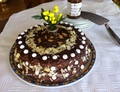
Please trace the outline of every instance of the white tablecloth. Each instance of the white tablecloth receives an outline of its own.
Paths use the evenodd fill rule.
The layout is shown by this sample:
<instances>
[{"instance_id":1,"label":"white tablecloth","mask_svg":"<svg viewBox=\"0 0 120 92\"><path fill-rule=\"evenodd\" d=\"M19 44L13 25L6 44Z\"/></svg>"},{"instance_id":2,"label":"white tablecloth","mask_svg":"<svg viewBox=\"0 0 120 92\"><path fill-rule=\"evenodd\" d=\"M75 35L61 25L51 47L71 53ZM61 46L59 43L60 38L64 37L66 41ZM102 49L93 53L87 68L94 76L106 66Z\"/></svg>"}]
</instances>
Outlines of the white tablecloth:
<instances>
[{"instance_id":1,"label":"white tablecloth","mask_svg":"<svg viewBox=\"0 0 120 92\"><path fill-rule=\"evenodd\" d=\"M17 77L15 75L12 71L9 64L9 53L12 46L18 34L22 32L24 30L29 28L30 27L41 23L45 21L41 20L35 20L30 17L37 14L40 14L40 10L42 6L46 9L50 9L52 6L57 5L61 8L67 5L67 1L61 0L56 0L53 2L49 3L40 5L36 7L26 10L20 12L12 15L6 25L3 31L0 35L0 92L120 92L120 48L112 39L107 32L104 26L105 25L99 26L95 24L90 28L83 31L93 44L96 50L96 58L95 63L91 71L83 78L76 83L74 84L63 87L52 88L38 87L30 85L22 81ZM110 20L109 24L113 29L118 36L120 37L120 11L116 5L111 1L113 0L83 0L83 3L89 6L94 8L97 14L101 15L108 18Z\"/></svg>"}]
</instances>

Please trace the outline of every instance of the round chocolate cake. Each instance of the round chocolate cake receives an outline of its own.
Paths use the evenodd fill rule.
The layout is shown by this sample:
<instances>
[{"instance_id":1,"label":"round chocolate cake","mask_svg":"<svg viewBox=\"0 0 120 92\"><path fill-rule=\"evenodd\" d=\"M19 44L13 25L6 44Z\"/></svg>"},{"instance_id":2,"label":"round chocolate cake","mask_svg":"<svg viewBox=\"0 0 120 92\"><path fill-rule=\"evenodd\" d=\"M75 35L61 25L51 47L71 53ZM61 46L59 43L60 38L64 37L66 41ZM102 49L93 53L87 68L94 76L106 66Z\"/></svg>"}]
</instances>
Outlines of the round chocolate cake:
<instances>
[{"instance_id":1,"label":"round chocolate cake","mask_svg":"<svg viewBox=\"0 0 120 92\"><path fill-rule=\"evenodd\" d=\"M90 62L91 54L91 50L88 43L88 40L85 35L80 29L76 27L71 24L60 22L57 26L56 24L56 29L52 31L49 30L49 25L45 23L40 25L37 25L26 30L20 34L18 36L15 43L14 58L14 62L15 66L19 72L27 78L31 80L33 80L40 83L57 83L69 80L78 76L84 72L84 71L89 65L91 61Z\"/></svg>"}]
</instances>

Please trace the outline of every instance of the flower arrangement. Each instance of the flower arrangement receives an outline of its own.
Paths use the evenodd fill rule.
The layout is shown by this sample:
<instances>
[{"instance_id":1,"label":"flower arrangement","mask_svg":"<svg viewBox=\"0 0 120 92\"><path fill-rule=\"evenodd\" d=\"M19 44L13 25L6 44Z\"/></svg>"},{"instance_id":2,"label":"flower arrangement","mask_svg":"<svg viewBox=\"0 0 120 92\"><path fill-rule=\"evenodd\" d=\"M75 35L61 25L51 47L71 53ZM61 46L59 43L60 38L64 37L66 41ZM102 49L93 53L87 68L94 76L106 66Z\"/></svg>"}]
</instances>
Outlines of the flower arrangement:
<instances>
[{"instance_id":1,"label":"flower arrangement","mask_svg":"<svg viewBox=\"0 0 120 92\"><path fill-rule=\"evenodd\" d=\"M61 21L65 19L62 13L58 13L59 11L59 7L57 6L53 6L55 7L51 10L53 11L47 10L43 10L45 9L41 8L41 15L36 15L32 16L32 18L37 19L43 19L48 23L50 28L54 30L55 29L57 24Z\"/></svg>"}]
</instances>

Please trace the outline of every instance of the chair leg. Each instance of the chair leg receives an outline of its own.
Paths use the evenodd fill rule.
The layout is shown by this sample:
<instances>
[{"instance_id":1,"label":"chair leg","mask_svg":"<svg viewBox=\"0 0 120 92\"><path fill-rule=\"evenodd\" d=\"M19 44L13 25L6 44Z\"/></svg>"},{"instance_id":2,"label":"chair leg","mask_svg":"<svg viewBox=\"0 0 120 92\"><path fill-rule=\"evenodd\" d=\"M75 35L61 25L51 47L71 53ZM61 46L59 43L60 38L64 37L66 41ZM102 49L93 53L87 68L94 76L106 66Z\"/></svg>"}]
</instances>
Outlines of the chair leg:
<instances>
[{"instance_id":1,"label":"chair leg","mask_svg":"<svg viewBox=\"0 0 120 92\"><path fill-rule=\"evenodd\" d=\"M7 22L9 18L7 18L0 21L0 34L2 32L5 26L5 25Z\"/></svg>"}]
</instances>

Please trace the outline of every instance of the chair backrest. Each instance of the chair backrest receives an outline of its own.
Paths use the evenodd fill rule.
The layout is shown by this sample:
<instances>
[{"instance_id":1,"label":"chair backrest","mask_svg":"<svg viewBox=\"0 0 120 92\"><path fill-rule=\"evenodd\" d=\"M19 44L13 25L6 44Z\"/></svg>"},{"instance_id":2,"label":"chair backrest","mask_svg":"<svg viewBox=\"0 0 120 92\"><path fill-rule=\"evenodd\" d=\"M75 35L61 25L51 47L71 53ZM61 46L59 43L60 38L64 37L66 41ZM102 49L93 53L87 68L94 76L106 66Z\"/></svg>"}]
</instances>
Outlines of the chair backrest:
<instances>
[{"instance_id":1,"label":"chair backrest","mask_svg":"<svg viewBox=\"0 0 120 92\"><path fill-rule=\"evenodd\" d=\"M38 0L40 4L47 2L54 1L52 0Z\"/></svg>"},{"instance_id":2,"label":"chair backrest","mask_svg":"<svg viewBox=\"0 0 120 92\"><path fill-rule=\"evenodd\" d=\"M29 8L31 8L40 4L47 2L54 1L52 0L24 0L24 1L26 5L27 10Z\"/></svg>"},{"instance_id":3,"label":"chair backrest","mask_svg":"<svg viewBox=\"0 0 120 92\"><path fill-rule=\"evenodd\" d=\"M8 20L8 18L5 19L1 20L0 21L0 34L2 32L5 25Z\"/></svg>"}]
</instances>

